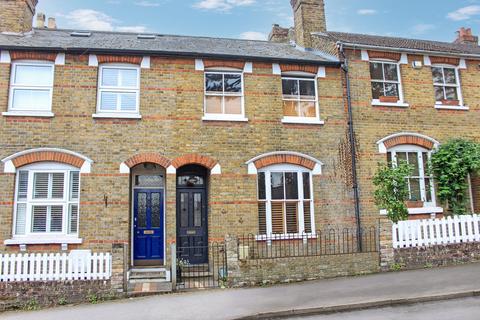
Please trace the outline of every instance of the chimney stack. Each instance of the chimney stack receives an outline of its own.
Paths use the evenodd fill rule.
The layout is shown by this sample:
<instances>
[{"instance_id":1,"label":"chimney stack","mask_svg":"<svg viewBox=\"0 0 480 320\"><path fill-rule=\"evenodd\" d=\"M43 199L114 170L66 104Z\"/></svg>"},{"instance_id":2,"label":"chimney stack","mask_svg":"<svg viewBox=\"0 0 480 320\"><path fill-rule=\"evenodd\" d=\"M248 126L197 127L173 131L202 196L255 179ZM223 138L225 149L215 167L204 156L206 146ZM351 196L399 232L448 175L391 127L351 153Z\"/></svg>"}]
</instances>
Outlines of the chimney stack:
<instances>
[{"instance_id":1,"label":"chimney stack","mask_svg":"<svg viewBox=\"0 0 480 320\"><path fill-rule=\"evenodd\" d=\"M39 0L0 0L0 32L15 33L22 33L31 32L33 25L33 18L35 15L36 6Z\"/></svg>"},{"instance_id":2,"label":"chimney stack","mask_svg":"<svg viewBox=\"0 0 480 320\"><path fill-rule=\"evenodd\" d=\"M38 13L37 16L36 28L41 29L45 28L45 23L46 17L44 13Z\"/></svg>"},{"instance_id":3,"label":"chimney stack","mask_svg":"<svg viewBox=\"0 0 480 320\"><path fill-rule=\"evenodd\" d=\"M269 41L279 43L285 43L290 41L289 35L290 29L281 27L280 25L276 24L274 24L268 38Z\"/></svg>"},{"instance_id":4,"label":"chimney stack","mask_svg":"<svg viewBox=\"0 0 480 320\"><path fill-rule=\"evenodd\" d=\"M57 29L56 19L52 17L48 18L48 29Z\"/></svg>"},{"instance_id":5,"label":"chimney stack","mask_svg":"<svg viewBox=\"0 0 480 320\"><path fill-rule=\"evenodd\" d=\"M295 40L298 45L305 48L313 48L313 38L311 33L316 32L327 32L324 0L290 0L294 13L295 35Z\"/></svg>"},{"instance_id":6,"label":"chimney stack","mask_svg":"<svg viewBox=\"0 0 480 320\"><path fill-rule=\"evenodd\" d=\"M474 46L478 46L479 44L479 37L472 34L472 32L471 28L466 28L462 27L458 32L457 30L457 39L453 42L459 44L464 44Z\"/></svg>"}]
</instances>

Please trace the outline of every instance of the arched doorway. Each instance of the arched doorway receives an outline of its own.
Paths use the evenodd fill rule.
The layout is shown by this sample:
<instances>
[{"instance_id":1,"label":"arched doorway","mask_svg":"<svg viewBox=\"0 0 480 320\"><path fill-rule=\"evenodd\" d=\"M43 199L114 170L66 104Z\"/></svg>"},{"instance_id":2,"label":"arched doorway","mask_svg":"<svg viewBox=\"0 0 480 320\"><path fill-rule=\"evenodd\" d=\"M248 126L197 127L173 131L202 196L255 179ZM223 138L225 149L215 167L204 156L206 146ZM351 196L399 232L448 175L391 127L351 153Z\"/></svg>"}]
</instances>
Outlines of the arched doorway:
<instances>
[{"instance_id":1,"label":"arched doorway","mask_svg":"<svg viewBox=\"0 0 480 320\"><path fill-rule=\"evenodd\" d=\"M159 266L163 265L165 257L165 200L165 170L162 166L152 163L141 163L132 168L131 173L132 195L132 212L133 218L132 229L133 247L133 266Z\"/></svg>"},{"instance_id":2,"label":"arched doorway","mask_svg":"<svg viewBox=\"0 0 480 320\"><path fill-rule=\"evenodd\" d=\"M189 264L202 264L208 262L208 203L207 192L208 176L209 170L202 166L196 165L187 165L177 169L177 192L176 196L177 202L177 241L179 258L189 262Z\"/></svg>"}]
</instances>

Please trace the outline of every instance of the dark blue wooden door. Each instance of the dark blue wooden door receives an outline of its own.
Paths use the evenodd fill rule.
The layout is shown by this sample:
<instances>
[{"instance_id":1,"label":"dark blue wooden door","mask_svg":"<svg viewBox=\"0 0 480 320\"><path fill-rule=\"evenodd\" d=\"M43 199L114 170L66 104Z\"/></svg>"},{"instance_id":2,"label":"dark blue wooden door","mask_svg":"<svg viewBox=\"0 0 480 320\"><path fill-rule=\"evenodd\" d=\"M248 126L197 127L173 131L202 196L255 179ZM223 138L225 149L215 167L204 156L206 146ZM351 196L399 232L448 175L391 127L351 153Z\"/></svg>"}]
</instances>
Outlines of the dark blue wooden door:
<instances>
[{"instance_id":1,"label":"dark blue wooden door","mask_svg":"<svg viewBox=\"0 0 480 320\"><path fill-rule=\"evenodd\" d=\"M164 256L164 211L163 190L138 189L134 191L134 259L136 265L148 265L163 264Z\"/></svg>"}]
</instances>

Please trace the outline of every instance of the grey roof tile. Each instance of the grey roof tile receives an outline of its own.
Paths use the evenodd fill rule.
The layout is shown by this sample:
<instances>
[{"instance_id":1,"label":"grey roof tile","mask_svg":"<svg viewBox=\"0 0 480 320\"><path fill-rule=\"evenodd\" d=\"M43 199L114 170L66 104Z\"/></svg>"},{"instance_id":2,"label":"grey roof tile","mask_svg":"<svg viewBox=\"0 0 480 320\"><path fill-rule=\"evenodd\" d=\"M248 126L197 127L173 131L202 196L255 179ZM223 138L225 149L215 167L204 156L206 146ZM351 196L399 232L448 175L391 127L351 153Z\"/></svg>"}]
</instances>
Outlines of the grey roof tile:
<instances>
[{"instance_id":1,"label":"grey roof tile","mask_svg":"<svg viewBox=\"0 0 480 320\"><path fill-rule=\"evenodd\" d=\"M261 41L200 37L164 35L157 34L155 39L138 39L135 33L104 32L92 31L91 37L74 37L70 35L74 30L61 30L35 29L33 34L24 36L0 34L0 48L17 48L21 49L36 48L52 49L70 51L80 51L89 49L95 52L119 52L144 53L173 55L215 57L233 57L268 60L289 61L306 61L319 64L336 62L334 58L314 52L299 50L289 44L274 43L266 41Z\"/></svg>"}]
</instances>

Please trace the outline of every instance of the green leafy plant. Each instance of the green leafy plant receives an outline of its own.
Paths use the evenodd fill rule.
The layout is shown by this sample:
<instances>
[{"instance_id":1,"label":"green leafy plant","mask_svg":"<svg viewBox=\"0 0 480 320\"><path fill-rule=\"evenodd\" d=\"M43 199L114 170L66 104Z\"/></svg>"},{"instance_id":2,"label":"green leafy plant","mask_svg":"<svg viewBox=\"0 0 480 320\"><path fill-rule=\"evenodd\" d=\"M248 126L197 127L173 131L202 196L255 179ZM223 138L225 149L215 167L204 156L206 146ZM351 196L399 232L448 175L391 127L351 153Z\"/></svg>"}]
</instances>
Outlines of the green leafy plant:
<instances>
[{"instance_id":1,"label":"green leafy plant","mask_svg":"<svg viewBox=\"0 0 480 320\"><path fill-rule=\"evenodd\" d=\"M390 266L391 271L397 272L400 271L405 268L405 264L401 263L395 263Z\"/></svg>"},{"instance_id":2,"label":"green leafy plant","mask_svg":"<svg viewBox=\"0 0 480 320\"><path fill-rule=\"evenodd\" d=\"M58 305L63 306L67 304L68 303L66 298L64 297L60 297L58 301Z\"/></svg>"},{"instance_id":3,"label":"green leafy plant","mask_svg":"<svg viewBox=\"0 0 480 320\"><path fill-rule=\"evenodd\" d=\"M387 211L387 217L395 223L408 219L408 209L405 202L409 199L408 183L406 177L412 174L413 168L405 162L400 162L398 166L384 165L380 164L376 174L373 179L373 182L376 188L374 195L375 202L378 207Z\"/></svg>"},{"instance_id":4,"label":"green leafy plant","mask_svg":"<svg viewBox=\"0 0 480 320\"><path fill-rule=\"evenodd\" d=\"M24 310L28 311L32 311L37 310L39 309L39 305L37 300L35 299L31 299L25 303L23 307Z\"/></svg>"},{"instance_id":5,"label":"green leafy plant","mask_svg":"<svg viewBox=\"0 0 480 320\"><path fill-rule=\"evenodd\" d=\"M448 207L448 211L455 215L462 215L467 213L467 207L466 202L467 198L468 184L467 178L469 173L477 172L480 168L480 144L470 141L462 139L454 139L440 146L437 151L433 153L431 160L431 168L438 186L437 194L440 201Z\"/></svg>"},{"instance_id":6,"label":"green leafy plant","mask_svg":"<svg viewBox=\"0 0 480 320\"><path fill-rule=\"evenodd\" d=\"M92 304L98 304L99 300L97 295L95 294L89 294L87 297L88 301Z\"/></svg>"}]
</instances>

